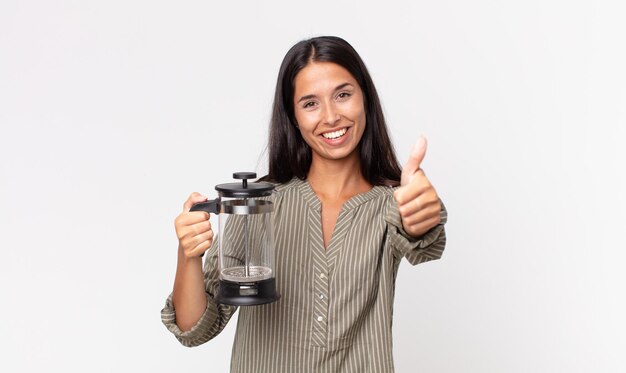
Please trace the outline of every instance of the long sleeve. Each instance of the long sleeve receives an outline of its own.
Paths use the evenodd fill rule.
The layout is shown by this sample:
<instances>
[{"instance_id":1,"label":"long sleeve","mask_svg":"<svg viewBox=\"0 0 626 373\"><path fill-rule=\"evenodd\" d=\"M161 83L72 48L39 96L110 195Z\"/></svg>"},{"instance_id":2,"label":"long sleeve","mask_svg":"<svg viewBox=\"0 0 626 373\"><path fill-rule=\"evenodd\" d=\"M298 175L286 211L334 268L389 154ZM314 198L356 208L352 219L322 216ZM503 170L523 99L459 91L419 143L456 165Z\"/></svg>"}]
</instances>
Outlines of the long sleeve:
<instances>
[{"instance_id":1,"label":"long sleeve","mask_svg":"<svg viewBox=\"0 0 626 373\"><path fill-rule=\"evenodd\" d=\"M447 221L447 211L442 201L441 201L440 223L431 229L419 238L414 238L407 234L403 227L397 204L395 200L391 198L384 218L388 225L388 231L390 243L396 257L400 258L404 257L413 265L419 264L425 262L438 259L442 256L446 243L445 225Z\"/></svg>"},{"instance_id":2,"label":"long sleeve","mask_svg":"<svg viewBox=\"0 0 626 373\"><path fill-rule=\"evenodd\" d=\"M218 240L216 236L211 247L207 252L203 270L207 301L207 307L198 322L189 331L182 331L176 323L176 314L172 299L172 294L169 295L166 301L165 306L161 311L161 317L162 321L168 330L179 340L181 344L188 347L192 347L200 345L210 340L219 334L224 328L238 307L226 305L216 303L214 299L219 284L218 279L217 261L218 259Z\"/></svg>"}]
</instances>

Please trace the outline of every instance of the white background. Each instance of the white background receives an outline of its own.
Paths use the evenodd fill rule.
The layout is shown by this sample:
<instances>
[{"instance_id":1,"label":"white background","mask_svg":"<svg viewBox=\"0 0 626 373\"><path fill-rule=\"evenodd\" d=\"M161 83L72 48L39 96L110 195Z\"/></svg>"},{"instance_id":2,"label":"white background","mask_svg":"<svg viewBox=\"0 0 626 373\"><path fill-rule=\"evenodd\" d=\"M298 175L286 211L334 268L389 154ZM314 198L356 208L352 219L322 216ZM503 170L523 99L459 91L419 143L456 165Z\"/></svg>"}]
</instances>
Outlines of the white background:
<instances>
[{"instance_id":1,"label":"white background","mask_svg":"<svg viewBox=\"0 0 626 373\"><path fill-rule=\"evenodd\" d=\"M215 340L195 349L182 348L160 323L160 310L173 284L177 243L172 222L190 191L213 194L213 185L229 181L233 171L267 171L263 154L276 75L283 56L294 43L306 37L329 34L342 36L355 47L368 65L380 94L399 158L404 161L419 134L429 137L429 149L423 167L449 209L448 245L443 259L415 267L403 263L398 277L394 321L395 360L397 372L626 372L625 272L626 180L624 169L626 128L626 61L624 9L617 1L454 1L448 0L395 3L344 1L284 2L137 1L3 1L0 10L0 371L114 372L119 371L228 371L235 321Z\"/></svg>"}]
</instances>

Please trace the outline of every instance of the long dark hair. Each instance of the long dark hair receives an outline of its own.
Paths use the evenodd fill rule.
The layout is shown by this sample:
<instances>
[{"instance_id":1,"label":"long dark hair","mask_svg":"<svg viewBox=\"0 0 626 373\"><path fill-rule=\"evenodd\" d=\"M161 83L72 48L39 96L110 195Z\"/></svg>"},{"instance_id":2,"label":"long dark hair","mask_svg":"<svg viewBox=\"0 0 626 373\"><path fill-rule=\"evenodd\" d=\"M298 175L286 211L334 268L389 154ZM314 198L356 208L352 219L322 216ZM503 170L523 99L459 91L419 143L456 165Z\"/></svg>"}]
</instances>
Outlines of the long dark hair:
<instances>
[{"instance_id":1,"label":"long dark hair","mask_svg":"<svg viewBox=\"0 0 626 373\"><path fill-rule=\"evenodd\" d=\"M281 183L290 181L294 176L305 180L311 164L312 158L311 149L302 137L296 126L293 101L296 74L312 61L319 62L331 62L339 65L348 70L358 83L363 93L366 118L365 130L359 144L361 171L364 178L373 185L396 185L400 182L401 170L389 137L379 98L373 82L365 65L359 55L349 43L338 37L324 36L301 41L293 46L286 55L280 67L276 88L269 134L269 173L262 179Z\"/></svg>"}]
</instances>

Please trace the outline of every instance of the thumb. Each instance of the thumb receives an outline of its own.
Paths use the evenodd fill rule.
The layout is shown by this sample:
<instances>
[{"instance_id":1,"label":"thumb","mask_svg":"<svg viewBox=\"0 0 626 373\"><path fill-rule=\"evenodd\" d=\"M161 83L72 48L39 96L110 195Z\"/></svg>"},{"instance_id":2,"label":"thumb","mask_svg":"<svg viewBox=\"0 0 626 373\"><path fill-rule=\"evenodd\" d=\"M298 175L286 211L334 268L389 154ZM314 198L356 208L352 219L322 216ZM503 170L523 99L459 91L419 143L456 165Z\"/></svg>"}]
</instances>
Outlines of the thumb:
<instances>
[{"instance_id":1,"label":"thumb","mask_svg":"<svg viewBox=\"0 0 626 373\"><path fill-rule=\"evenodd\" d=\"M207 197L197 192L193 192L188 198L184 204L183 207L183 212L189 212L189 211L193 205L197 203L206 201Z\"/></svg>"},{"instance_id":2,"label":"thumb","mask_svg":"<svg viewBox=\"0 0 626 373\"><path fill-rule=\"evenodd\" d=\"M408 160L402 169L401 178L401 185L407 185L411 180L413 175L420 169L421 165L426 153L427 147L427 138L421 135L415 144L412 150Z\"/></svg>"}]
</instances>

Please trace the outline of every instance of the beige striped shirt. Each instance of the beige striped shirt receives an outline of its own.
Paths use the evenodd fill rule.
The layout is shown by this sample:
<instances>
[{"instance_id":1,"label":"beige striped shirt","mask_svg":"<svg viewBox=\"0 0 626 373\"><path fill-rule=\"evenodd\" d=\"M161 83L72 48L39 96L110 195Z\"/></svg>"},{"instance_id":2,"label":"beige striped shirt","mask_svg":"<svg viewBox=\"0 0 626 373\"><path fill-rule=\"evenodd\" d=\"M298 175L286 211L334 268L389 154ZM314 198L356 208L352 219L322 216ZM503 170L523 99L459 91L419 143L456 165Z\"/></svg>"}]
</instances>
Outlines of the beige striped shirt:
<instances>
[{"instance_id":1,"label":"beige striped shirt","mask_svg":"<svg viewBox=\"0 0 626 373\"><path fill-rule=\"evenodd\" d=\"M254 372L316 372L393 372L392 341L392 316L395 280L400 261L404 257L413 265L440 258L446 242L444 225L447 220L447 213L442 203L441 223L429 231L420 239L413 239L404 232L393 194L393 187L375 186L370 191L354 196L343 205L328 247L324 248L321 223L321 203L307 181L295 178L289 182L275 187L275 264L277 288L282 298L273 304L240 308L231 362L231 372L243 373ZM195 326L189 331L182 332L175 323L175 312L170 294L161 313L162 321L184 346L196 346L206 342L220 333L238 307L216 304L213 298L218 286L217 255L216 239L204 262L207 308Z\"/></svg>"}]
</instances>

